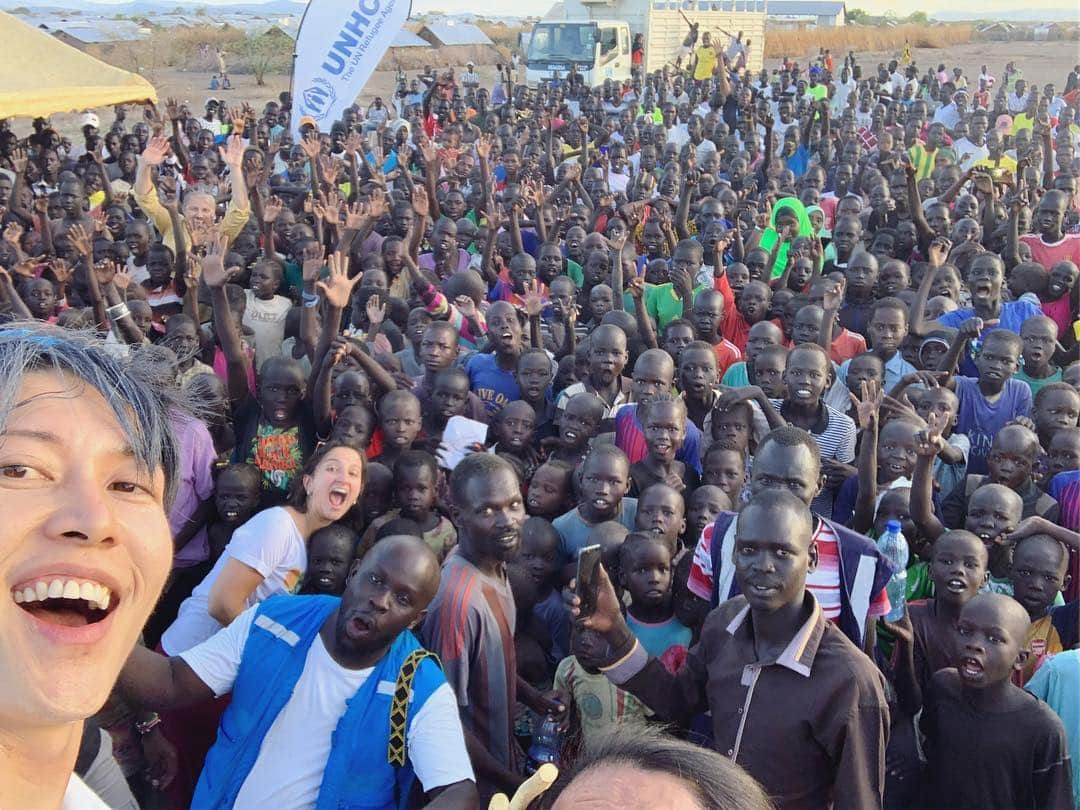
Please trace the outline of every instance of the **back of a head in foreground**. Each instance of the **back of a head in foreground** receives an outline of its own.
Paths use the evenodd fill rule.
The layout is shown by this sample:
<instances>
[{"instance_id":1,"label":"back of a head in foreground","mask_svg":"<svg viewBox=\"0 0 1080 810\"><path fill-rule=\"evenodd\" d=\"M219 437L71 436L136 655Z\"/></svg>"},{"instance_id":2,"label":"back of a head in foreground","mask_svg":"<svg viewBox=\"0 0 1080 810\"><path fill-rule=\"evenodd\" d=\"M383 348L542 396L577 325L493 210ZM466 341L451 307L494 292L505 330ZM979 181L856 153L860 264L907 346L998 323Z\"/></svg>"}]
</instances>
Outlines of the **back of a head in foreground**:
<instances>
[{"instance_id":1,"label":"back of a head in foreground","mask_svg":"<svg viewBox=\"0 0 1080 810\"><path fill-rule=\"evenodd\" d=\"M543 807L553 810L566 810L586 806L600 810L652 810L659 807L678 807L682 810L770 810L773 806L761 786L739 766L717 752L665 734L661 729L627 721L589 742L571 768L562 773L544 798Z\"/></svg>"}]
</instances>

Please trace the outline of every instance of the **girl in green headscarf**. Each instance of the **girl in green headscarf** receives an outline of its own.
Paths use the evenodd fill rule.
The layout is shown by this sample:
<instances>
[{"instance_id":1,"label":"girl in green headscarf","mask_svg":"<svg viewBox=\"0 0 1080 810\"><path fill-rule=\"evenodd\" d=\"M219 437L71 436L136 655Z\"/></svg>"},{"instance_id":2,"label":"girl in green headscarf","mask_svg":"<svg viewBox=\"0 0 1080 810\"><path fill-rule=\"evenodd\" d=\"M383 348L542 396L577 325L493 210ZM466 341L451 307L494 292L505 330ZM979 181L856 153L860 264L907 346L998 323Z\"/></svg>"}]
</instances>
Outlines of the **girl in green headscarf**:
<instances>
[{"instance_id":1,"label":"girl in green headscarf","mask_svg":"<svg viewBox=\"0 0 1080 810\"><path fill-rule=\"evenodd\" d=\"M787 263L788 254L790 243L781 241L780 233L790 226L797 226L797 232L791 235L793 240L796 236L813 237L813 230L805 207L796 197L787 197L779 200L773 205L770 227L766 228L757 245L771 254L775 246L780 242L772 269L771 278L776 278L782 275Z\"/></svg>"}]
</instances>

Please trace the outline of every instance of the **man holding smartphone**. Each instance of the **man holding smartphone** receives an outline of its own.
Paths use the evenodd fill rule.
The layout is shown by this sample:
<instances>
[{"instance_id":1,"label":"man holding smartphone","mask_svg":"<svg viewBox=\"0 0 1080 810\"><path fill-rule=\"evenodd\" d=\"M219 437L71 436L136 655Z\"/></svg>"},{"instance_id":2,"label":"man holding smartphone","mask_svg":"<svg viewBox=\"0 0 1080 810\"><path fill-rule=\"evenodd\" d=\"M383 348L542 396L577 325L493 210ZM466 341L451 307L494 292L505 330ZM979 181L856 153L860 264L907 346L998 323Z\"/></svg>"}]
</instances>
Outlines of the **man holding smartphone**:
<instances>
[{"instance_id":1,"label":"man holding smartphone","mask_svg":"<svg viewBox=\"0 0 1080 810\"><path fill-rule=\"evenodd\" d=\"M780 489L757 493L739 512L733 563L741 594L719 605L707 617L699 640L676 675L668 672L660 661L650 657L629 629L606 571L599 566L595 608L588 616L581 613L579 596L568 599L581 627L601 634L611 651L608 660L595 662L613 683L634 695L664 719L683 724L707 709L712 712L713 746L746 769L785 810L833 807L881 808L889 718L883 678L872 662L825 617L815 598L805 590L806 577L818 564L811 512L802 500Z\"/></svg>"}]
</instances>

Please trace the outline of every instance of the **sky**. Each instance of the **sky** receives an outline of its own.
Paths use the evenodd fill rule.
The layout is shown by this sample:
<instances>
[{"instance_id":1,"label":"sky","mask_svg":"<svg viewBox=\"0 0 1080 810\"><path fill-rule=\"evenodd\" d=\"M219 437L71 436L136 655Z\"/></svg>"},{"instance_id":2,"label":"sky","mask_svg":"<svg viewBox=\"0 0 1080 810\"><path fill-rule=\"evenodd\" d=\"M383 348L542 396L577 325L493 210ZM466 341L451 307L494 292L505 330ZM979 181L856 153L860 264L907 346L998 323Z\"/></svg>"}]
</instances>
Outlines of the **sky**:
<instances>
[{"instance_id":1,"label":"sky","mask_svg":"<svg viewBox=\"0 0 1080 810\"><path fill-rule=\"evenodd\" d=\"M899 8L894 0L848 0L848 8L860 8L874 14L894 13L902 15L917 10L923 10L932 16L935 12L948 11L954 20L957 13L970 13L972 18L992 18L998 13L1013 19L1023 12L1015 0L914 0ZM453 13L474 13L477 9L476 0L413 0L412 10L414 15L437 10ZM1055 17L1080 21L1080 4L1075 0L1034 0L1030 5L1040 10L1053 10ZM512 6L512 14L543 16L549 9L555 0L517 0ZM182 6L217 5L258 2L258 0L177 0L177 4ZM13 5L25 0L0 0L0 7ZM119 4L128 0L96 0L104 4ZM43 3L60 5L52 0L39 0ZM492 5L484 10L491 12L497 10ZM303 4L298 2L297 9L301 8Z\"/></svg>"}]
</instances>

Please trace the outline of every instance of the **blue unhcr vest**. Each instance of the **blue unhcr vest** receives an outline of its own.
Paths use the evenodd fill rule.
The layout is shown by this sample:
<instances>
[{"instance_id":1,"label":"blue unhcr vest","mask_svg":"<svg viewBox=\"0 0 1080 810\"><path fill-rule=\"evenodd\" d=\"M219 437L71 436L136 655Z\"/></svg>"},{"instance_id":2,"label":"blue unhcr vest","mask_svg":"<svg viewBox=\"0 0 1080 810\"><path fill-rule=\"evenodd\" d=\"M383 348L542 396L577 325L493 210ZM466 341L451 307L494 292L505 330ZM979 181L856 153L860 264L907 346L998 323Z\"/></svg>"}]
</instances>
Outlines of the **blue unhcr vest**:
<instances>
[{"instance_id":1,"label":"blue unhcr vest","mask_svg":"<svg viewBox=\"0 0 1080 810\"><path fill-rule=\"evenodd\" d=\"M331 737L331 747L315 807L319 810L387 810L405 805L415 775L406 757L406 735L411 720L435 690L446 682L435 655L423 649L410 631L401 632L370 675L351 698ZM221 719L216 741L209 751L193 799L192 808L231 808L257 757L266 733L291 697L305 664L310 646L328 616L340 605L340 598L324 596L277 596L264 601L259 607L248 636L229 705Z\"/></svg>"}]
</instances>

